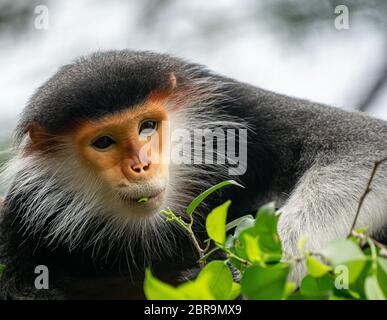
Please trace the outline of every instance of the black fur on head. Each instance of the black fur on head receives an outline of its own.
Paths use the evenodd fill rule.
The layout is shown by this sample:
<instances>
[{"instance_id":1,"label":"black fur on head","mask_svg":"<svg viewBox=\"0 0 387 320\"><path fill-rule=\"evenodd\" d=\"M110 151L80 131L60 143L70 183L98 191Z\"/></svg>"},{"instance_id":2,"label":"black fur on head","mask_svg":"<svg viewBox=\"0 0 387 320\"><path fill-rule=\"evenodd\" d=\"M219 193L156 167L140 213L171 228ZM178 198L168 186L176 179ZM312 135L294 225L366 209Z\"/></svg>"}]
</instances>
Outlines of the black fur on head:
<instances>
[{"instance_id":1,"label":"black fur on head","mask_svg":"<svg viewBox=\"0 0 387 320\"><path fill-rule=\"evenodd\" d=\"M152 91L167 89L171 73L175 74L179 81L179 74L191 65L171 56L146 52L125 50L121 51L112 51L97 53L78 59L74 63L63 66L59 71L38 89L31 99L24 111L17 132L17 136L20 140L32 122L44 128L49 133L56 133L67 127L72 121L83 119L96 119L144 102Z\"/></svg>"}]
</instances>

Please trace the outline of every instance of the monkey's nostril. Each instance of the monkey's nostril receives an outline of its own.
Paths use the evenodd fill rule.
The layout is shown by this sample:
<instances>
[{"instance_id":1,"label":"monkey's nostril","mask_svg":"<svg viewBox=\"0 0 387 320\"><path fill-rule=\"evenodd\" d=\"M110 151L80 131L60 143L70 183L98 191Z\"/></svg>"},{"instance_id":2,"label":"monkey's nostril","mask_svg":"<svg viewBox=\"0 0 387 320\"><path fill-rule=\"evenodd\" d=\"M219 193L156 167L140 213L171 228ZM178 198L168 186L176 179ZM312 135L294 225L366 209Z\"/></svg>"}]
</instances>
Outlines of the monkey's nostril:
<instances>
[{"instance_id":1,"label":"monkey's nostril","mask_svg":"<svg viewBox=\"0 0 387 320\"><path fill-rule=\"evenodd\" d=\"M144 164L140 164L132 166L131 168L134 172L139 174L142 173L146 172L149 169L150 165L151 164L146 163Z\"/></svg>"}]
</instances>

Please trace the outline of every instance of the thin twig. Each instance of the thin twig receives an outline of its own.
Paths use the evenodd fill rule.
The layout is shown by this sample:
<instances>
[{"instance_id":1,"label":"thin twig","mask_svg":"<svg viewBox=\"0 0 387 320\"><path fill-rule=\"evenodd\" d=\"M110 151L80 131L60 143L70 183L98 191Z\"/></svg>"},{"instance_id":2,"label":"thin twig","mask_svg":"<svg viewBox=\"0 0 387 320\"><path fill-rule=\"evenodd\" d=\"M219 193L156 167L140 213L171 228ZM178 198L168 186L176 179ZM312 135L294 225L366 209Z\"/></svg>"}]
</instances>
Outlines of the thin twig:
<instances>
[{"instance_id":1,"label":"thin twig","mask_svg":"<svg viewBox=\"0 0 387 320\"><path fill-rule=\"evenodd\" d=\"M218 250L222 249L219 247L214 247L213 249L204 254L202 258L200 259L200 263L201 262L205 263L207 258L212 254Z\"/></svg>"},{"instance_id":2,"label":"thin twig","mask_svg":"<svg viewBox=\"0 0 387 320\"><path fill-rule=\"evenodd\" d=\"M252 264L249 261L242 258L235 254L230 250L223 246L220 246L221 249L228 254L228 256L237 260L242 263L246 264L248 266Z\"/></svg>"},{"instance_id":3,"label":"thin twig","mask_svg":"<svg viewBox=\"0 0 387 320\"><path fill-rule=\"evenodd\" d=\"M309 252L305 252L307 253L301 256L293 256L288 254L288 255L285 254L286 259L284 259L288 262L289 262L293 261L297 263L305 261L307 256L314 256L320 258L325 264L326 260L326 257L320 253L311 251Z\"/></svg>"},{"instance_id":4,"label":"thin twig","mask_svg":"<svg viewBox=\"0 0 387 320\"><path fill-rule=\"evenodd\" d=\"M353 230L352 235L352 236L359 239L364 243L360 246L363 246L370 241L372 241L374 245L380 249L380 255L385 256L384 250L385 251L387 246L374 239L362 233L358 233L354 231Z\"/></svg>"},{"instance_id":5,"label":"thin twig","mask_svg":"<svg viewBox=\"0 0 387 320\"><path fill-rule=\"evenodd\" d=\"M193 218L191 215L189 223L185 222L181 217L176 216L170 208L165 209L167 210L162 210L161 213L165 215L167 217L167 221L174 221L183 228L187 232L190 239L199 255L199 260L200 267L203 267L204 265L203 259L204 255L208 249L208 246L204 249L201 247L192 229L193 222Z\"/></svg>"},{"instance_id":6,"label":"thin twig","mask_svg":"<svg viewBox=\"0 0 387 320\"><path fill-rule=\"evenodd\" d=\"M371 190L371 187L370 187L378 168L383 162L387 161L387 157L384 158L375 162L370 176L366 186L366 188L359 201L357 210L351 227L348 236L349 237L351 236L354 230L356 224L363 204L366 197Z\"/></svg>"}]
</instances>

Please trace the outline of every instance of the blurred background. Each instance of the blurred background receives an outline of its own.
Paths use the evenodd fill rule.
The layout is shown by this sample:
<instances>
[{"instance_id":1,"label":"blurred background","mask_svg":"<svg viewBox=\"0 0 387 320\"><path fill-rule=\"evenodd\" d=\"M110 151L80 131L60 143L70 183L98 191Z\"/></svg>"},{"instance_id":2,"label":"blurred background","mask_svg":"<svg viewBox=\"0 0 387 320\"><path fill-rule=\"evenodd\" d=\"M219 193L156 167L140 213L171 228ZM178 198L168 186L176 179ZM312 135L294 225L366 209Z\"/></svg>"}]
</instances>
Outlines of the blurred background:
<instances>
[{"instance_id":1,"label":"blurred background","mask_svg":"<svg viewBox=\"0 0 387 320\"><path fill-rule=\"evenodd\" d=\"M387 0L375 0L332 1L326 0L202 0L188 1L166 0L118 1L66 0L44 1L0 0L0 161L5 160L11 135L19 114L36 88L40 85L62 65L79 56L98 50L132 48L171 53L205 65L220 73L270 90L321 102L348 109L357 109L387 120ZM338 4L347 6L349 13L348 29L337 29L334 22L340 13L334 13ZM48 20L43 23L44 28L39 27L40 16L48 11Z\"/></svg>"}]
</instances>

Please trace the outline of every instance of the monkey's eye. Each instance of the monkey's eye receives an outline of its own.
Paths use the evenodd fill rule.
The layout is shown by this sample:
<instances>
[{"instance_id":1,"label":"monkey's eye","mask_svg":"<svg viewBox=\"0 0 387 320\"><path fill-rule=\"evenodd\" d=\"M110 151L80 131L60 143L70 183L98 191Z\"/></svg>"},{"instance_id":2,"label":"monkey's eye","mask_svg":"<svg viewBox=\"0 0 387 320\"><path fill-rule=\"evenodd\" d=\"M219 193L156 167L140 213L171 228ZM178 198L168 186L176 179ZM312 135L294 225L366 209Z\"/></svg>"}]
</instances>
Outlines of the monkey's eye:
<instances>
[{"instance_id":1,"label":"monkey's eye","mask_svg":"<svg viewBox=\"0 0 387 320\"><path fill-rule=\"evenodd\" d=\"M147 121L143 121L140 125L139 132L140 136L147 137L152 135L156 132L157 126L157 122L153 120L145 120Z\"/></svg>"},{"instance_id":2,"label":"monkey's eye","mask_svg":"<svg viewBox=\"0 0 387 320\"><path fill-rule=\"evenodd\" d=\"M106 151L117 142L110 137L108 136L104 136L99 138L92 143L92 146L96 149L100 151Z\"/></svg>"}]
</instances>

